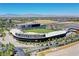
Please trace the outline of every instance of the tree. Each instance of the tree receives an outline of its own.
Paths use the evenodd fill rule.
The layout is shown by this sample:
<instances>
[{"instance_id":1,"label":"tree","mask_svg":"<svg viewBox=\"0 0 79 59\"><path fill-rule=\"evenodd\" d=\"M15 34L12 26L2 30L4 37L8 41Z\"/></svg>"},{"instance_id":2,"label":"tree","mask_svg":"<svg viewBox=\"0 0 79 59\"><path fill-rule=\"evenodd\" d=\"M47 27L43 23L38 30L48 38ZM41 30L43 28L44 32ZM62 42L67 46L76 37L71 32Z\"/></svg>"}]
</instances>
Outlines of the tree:
<instances>
[{"instance_id":1,"label":"tree","mask_svg":"<svg viewBox=\"0 0 79 59\"><path fill-rule=\"evenodd\" d=\"M5 45L3 44L2 48L3 46L6 50L5 51L3 50L0 51L0 56L11 56L13 54L14 50L14 45L10 43Z\"/></svg>"}]
</instances>

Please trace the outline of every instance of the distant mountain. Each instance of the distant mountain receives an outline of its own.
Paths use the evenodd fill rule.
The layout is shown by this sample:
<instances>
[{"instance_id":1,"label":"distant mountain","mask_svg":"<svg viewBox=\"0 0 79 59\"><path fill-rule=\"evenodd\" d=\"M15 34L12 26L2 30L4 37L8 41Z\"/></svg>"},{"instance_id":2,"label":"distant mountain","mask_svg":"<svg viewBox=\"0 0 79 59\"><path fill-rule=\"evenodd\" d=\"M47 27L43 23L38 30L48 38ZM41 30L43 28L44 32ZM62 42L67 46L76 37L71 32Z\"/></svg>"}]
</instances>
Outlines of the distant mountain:
<instances>
[{"instance_id":1,"label":"distant mountain","mask_svg":"<svg viewBox=\"0 0 79 59\"><path fill-rule=\"evenodd\" d=\"M79 17L79 16L78 16L74 15L76 16L68 15L48 15L36 14L2 14L4 15L0 15L0 17Z\"/></svg>"},{"instance_id":2,"label":"distant mountain","mask_svg":"<svg viewBox=\"0 0 79 59\"><path fill-rule=\"evenodd\" d=\"M4 15L0 15L0 17L47 17L49 15L45 15L35 14L2 14Z\"/></svg>"}]
</instances>

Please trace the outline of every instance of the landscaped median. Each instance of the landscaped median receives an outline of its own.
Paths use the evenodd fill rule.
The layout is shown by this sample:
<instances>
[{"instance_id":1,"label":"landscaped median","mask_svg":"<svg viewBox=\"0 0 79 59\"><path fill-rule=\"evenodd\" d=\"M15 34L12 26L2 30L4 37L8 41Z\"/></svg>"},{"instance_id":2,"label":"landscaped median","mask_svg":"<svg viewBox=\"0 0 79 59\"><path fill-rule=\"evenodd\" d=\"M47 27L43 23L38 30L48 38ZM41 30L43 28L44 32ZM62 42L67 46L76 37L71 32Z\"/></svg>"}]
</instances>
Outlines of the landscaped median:
<instances>
[{"instance_id":1,"label":"landscaped median","mask_svg":"<svg viewBox=\"0 0 79 59\"><path fill-rule=\"evenodd\" d=\"M38 52L37 55L38 56L44 56L52 52L53 52L63 49L67 48L79 43L79 41L75 42L62 46L54 48L50 48L43 51Z\"/></svg>"}]
</instances>

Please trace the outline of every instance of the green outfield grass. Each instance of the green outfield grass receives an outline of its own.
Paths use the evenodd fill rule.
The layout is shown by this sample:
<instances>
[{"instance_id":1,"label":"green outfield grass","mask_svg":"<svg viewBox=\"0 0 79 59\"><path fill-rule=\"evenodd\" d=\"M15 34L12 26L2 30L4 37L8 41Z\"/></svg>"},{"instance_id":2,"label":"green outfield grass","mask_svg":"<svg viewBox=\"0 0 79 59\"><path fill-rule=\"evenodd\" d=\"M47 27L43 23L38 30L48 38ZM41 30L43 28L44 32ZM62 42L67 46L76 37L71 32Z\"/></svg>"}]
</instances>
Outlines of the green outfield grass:
<instances>
[{"instance_id":1,"label":"green outfield grass","mask_svg":"<svg viewBox=\"0 0 79 59\"><path fill-rule=\"evenodd\" d=\"M31 32L42 33L46 33L54 31L55 30L47 29L29 29L27 30L23 30L23 32Z\"/></svg>"}]
</instances>

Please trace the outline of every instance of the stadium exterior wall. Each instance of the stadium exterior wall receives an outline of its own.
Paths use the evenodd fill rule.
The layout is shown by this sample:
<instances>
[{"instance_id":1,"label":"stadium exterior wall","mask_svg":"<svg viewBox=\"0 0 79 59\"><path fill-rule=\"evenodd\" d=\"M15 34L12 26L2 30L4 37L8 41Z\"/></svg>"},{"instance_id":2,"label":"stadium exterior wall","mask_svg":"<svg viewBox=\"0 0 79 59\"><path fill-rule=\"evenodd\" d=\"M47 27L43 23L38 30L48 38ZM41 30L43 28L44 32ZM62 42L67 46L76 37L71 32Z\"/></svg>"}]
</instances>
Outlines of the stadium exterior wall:
<instances>
[{"instance_id":1,"label":"stadium exterior wall","mask_svg":"<svg viewBox=\"0 0 79 59\"><path fill-rule=\"evenodd\" d=\"M20 41L45 41L49 39L57 38L61 38L66 36L66 33L63 34L54 36L41 38L26 38L18 37L13 35L14 37L15 38Z\"/></svg>"}]
</instances>

